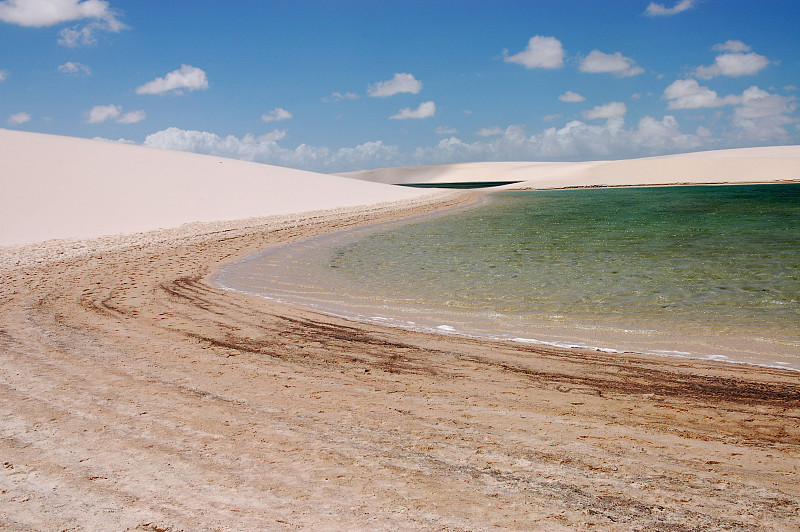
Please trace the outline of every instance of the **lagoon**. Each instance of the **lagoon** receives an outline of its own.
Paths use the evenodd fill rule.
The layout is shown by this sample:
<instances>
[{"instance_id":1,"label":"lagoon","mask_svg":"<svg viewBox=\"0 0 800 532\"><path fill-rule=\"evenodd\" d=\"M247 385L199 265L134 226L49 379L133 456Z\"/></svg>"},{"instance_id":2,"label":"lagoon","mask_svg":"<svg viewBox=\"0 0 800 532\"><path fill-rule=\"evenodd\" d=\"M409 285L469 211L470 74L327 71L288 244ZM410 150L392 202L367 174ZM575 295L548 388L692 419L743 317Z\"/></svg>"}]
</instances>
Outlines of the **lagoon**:
<instances>
[{"instance_id":1,"label":"lagoon","mask_svg":"<svg viewBox=\"0 0 800 532\"><path fill-rule=\"evenodd\" d=\"M361 320L411 328L516 341L762 364L800 370L800 184L650 187L490 193L482 206L417 220L338 233L266 251L222 269L216 280L223 286Z\"/></svg>"}]
</instances>

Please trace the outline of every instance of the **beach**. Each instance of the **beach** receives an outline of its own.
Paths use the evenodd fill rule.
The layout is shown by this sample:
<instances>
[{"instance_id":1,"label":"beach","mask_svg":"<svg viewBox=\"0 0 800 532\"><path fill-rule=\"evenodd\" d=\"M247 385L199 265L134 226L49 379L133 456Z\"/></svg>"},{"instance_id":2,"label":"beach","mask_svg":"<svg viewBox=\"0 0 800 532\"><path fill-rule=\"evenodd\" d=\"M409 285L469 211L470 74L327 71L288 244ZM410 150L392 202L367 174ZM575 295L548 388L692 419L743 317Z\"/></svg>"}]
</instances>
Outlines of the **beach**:
<instances>
[{"instance_id":1,"label":"beach","mask_svg":"<svg viewBox=\"0 0 800 532\"><path fill-rule=\"evenodd\" d=\"M406 218L473 204L481 193L420 191L315 175L214 158L98 142L1 133L2 144L64 148L64 156L48 158L35 176L88 176L102 155L98 181L124 157L144 161L135 172L160 178L139 181L130 216L98 212L67 236L62 222L27 189L20 194L13 216L36 218L37 233L21 227L3 234L0 260L0 528L11 530L286 530L298 528L364 530L577 530L796 530L800 525L800 378L794 371L692 360L517 344L395 329L344 320L221 288L210 281L219 268L266 248L356 226ZM782 156L762 160L764 181L797 179L798 147L785 147ZM252 196L212 188L219 165L235 167L224 174L230 191L238 171L255 173L240 184L262 188L261 206ZM66 187L78 196L117 197L130 176L103 190L95 181ZM614 173L630 184L657 184L640 170L664 165L621 161L633 171ZM703 158L705 182L726 182L727 162L717 170ZM198 176L206 176L208 196L180 203L195 193ZM208 197L229 209L205 214ZM12 167L2 162L24 181L29 163ZM676 168L701 155L672 156ZM573 186L574 181L543 177L550 185ZM464 176L439 173L440 178L459 182Z\"/></svg>"}]
</instances>

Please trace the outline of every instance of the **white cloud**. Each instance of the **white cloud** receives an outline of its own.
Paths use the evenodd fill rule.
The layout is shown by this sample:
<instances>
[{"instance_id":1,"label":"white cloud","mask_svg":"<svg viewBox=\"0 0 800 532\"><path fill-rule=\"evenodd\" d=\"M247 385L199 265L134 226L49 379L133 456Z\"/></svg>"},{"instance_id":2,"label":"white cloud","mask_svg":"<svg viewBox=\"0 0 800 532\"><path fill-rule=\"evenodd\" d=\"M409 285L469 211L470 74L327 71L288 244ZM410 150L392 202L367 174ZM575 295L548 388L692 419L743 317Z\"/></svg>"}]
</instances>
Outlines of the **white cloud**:
<instances>
[{"instance_id":1,"label":"white cloud","mask_svg":"<svg viewBox=\"0 0 800 532\"><path fill-rule=\"evenodd\" d=\"M481 130L476 131L476 135L484 137L488 137L503 134L505 130L498 126L493 127L483 128L479 129Z\"/></svg>"},{"instance_id":2,"label":"white cloud","mask_svg":"<svg viewBox=\"0 0 800 532\"><path fill-rule=\"evenodd\" d=\"M798 120L790 116L797 108L793 95L788 97L769 93L755 86L746 89L741 95L730 95L720 98L715 91L699 85L696 80L678 80L665 89L664 98L670 100L668 107L672 109L692 109L718 107L730 105L734 106L731 122L736 128L733 136L739 139L761 142L786 137L788 133L784 126L793 123L797 124Z\"/></svg>"},{"instance_id":3,"label":"white cloud","mask_svg":"<svg viewBox=\"0 0 800 532\"><path fill-rule=\"evenodd\" d=\"M176 94L182 94L184 90L190 91L199 90L204 90L208 88L208 84L206 72L198 68L189 65L183 64L180 69L169 72L163 77L155 79L135 89L137 94L160 94L172 91Z\"/></svg>"},{"instance_id":4,"label":"white cloud","mask_svg":"<svg viewBox=\"0 0 800 532\"><path fill-rule=\"evenodd\" d=\"M283 130L276 129L272 131L264 134L257 137L257 141L263 143L275 142L284 138L285 138L287 131Z\"/></svg>"},{"instance_id":5,"label":"white cloud","mask_svg":"<svg viewBox=\"0 0 800 532\"><path fill-rule=\"evenodd\" d=\"M22 124L31 121L32 117L29 113L23 112L18 112L20 113L13 114L9 117L8 122L9 124L16 125Z\"/></svg>"},{"instance_id":6,"label":"white cloud","mask_svg":"<svg viewBox=\"0 0 800 532\"><path fill-rule=\"evenodd\" d=\"M439 135L450 135L458 133L458 129L448 126L439 126L435 128L435 133Z\"/></svg>"},{"instance_id":7,"label":"white cloud","mask_svg":"<svg viewBox=\"0 0 800 532\"><path fill-rule=\"evenodd\" d=\"M292 114L284 109L279 107L277 107L261 117L264 122L279 121L287 120L292 118Z\"/></svg>"},{"instance_id":8,"label":"white cloud","mask_svg":"<svg viewBox=\"0 0 800 532\"><path fill-rule=\"evenodd\" d=\"M71 74L76 75L82 73L89 75L91 74L91 70L88 66L78 62L71 62L71 61L57 67L58 72L67 74Z\"/></svg>"},{"instance_id":9,"label":"white cloud","mask_svg":"<svg viewBox=\"0 0 800 532\"><path fill-rule=\"evenodd\" d=\"M111 25L125 27L116 18L116 13L109 7L108 2L100 0L6 0L0 3L0 21L27 27L44 27L71 21L87 19L95 19L105 21Z\"/></svg>"},{"instance_id":10,"label":"white cloud","mask_svg":"<svg viewBox=\"0 0 800 532\"><path fill-rule=\"evenodd\" d=\"M750 140L756 139L761 141L779 139L789 134L784 127L789 124L798 124L798 119L788 116L795 111L797 107L794 101L794 97L786 97L769 93L753 85L744 91L741 98L741 104L735 108L732 123L738 128L740 137Z\"/></svg>"},{"instance_id":11,"label":"white cloud","mask_svg":"<svg viewBox=\"0 0 800 532\"><path fill-rule=\"evenodd\" d=\"M95 106L90 110L86 121L93 124L100 123L109 120L114 120L120 117L122 110L121 106L115 105L106 105L102 106Z\"/></svg>"},{"instance_id":12,"label":"white cloud","mask_svg":"<svg viewBox=\"0 0 800 532\"><path fill-rule=\"evenodd\" d=\"M644 70L636 65L633 59L623 56L619 51L612 54L606 54L598 50L594 50L581 61L579 68L581 72L594 73L610 73L620 77L631 77L643 73Z\"/></svg>"},{"instance_id":13,"label":"white cloud","mask_svg":"<svg viewBox=\"0 0 800 532\"><path fill-rule=\"evenodd\" d=\"M583 112L584 117L590 120L597 119L607 119L625 116L628 107L622 102L611 102L606 104L597 106L590 110Z\"/></svg>"},{"instance_id":14,"label":"white cloud","mask_svg":"<svg viewBox=\"0 0 800 532\"><path fill-rule=\"evenodd\" d=\"M729 40L724 43L717 44L712 47L712 50L716 51L725 52L747 52L751 51L751 47L747 45L741 41L737 40Z\"/></svg>"},{"instance_id":15,"label":"white cloud","mask_svg":"<svg viewBox=\"0 0 800 532\"><path fill-rule=\"evenodd\" d=\"M58 43L67 46L76 46L80 44L92 44L96 42L95 34L99 31L118 32L127 27L117 18L118 13L109 7L108 1L99 0L6 0L0 3L0 21L27 27L43 27L56 25L61 23L91 19L89 23L62 29L59 33L60 37Z\"/></svg>"},{"instance_id":16,"label":"white cloud","mask_svg":"<svg viewBox=\"0 0 800 532\"><path fill-rule=\"evenodd\" d=\"M731 121L732 128L721 137L715 137L710 129L701 125L692 133L683 133L675 117L668 115L660 119L645 115L635 125L626 126L623 116L612 116L601 123L589 124L576 119L560 127L551 127L534 134L527 134L523 125L513 125L505 129L491 128L494 134L469 143L450 135L431 146L423 146L411 151L401 152L398 147L375 141L338 149L302 144L292 149L278 145L286 132L277 130L260 137L249 135L239 138L232 136L222 137L212 133L171 128L148 135L144 144L148 146L197 152L323 172L336 172L379 167L475 161L534 160L542 161L615 159L748 145L763 145L764 141L785 139L787 125L799 122L790 115L796 107L793 97L780 97L751 86L742 96Z\"/></svg>"},{"instance_id":17,"label":"white cloud","mask_svg":"<svg viewBox=\"0 0 800 532\"><path fill-rule=\"evenodd\" d=\"M339 92L333 92L330 96L323 99L326 102L335 102L344 100L348 99L352 100L357 99L360 97L358 94L350 92L343 93Z\"/></svg>"},{"instance_id":18,"label":"white cloud","mask_svg":"<svg viewBox=\"0 0 800 532\"><path fill-rule=\"evenodd\" d=\"M318 147L302 144L293 149L283 148L276 143L283 137L283 132L278 131L258 137L248 134L241 138L233 136L220 137L214 133L180 129L172 127L147 136L144 145L157 148L177 150L220 156L317 171L332 172L379 166L396 166L402 164L397 147L378 141L367 142L351 148L330 149L326 147Z\"/></svg>"},{"instance_id":19,"label":"white cloud","mask_svg":"<svg viewBox=\"0 0 800 532\"><path fill-rule=\"evenodd\" d=\"M714 65L698 67L695 71L695 75L702 79L710 79L719 75L734 77L756 74L769 64L769 60L764 56L754 53L727 53L716 56Z\"/></svg>"},{"instance_id":20,"label":"white cloud","mask_svg":"<svg viewBox=\"0 0 800 532\"><path fill-rule=\"evenodd\" d=\"M652 1L648 6L645 12L648 16L668 16L675 15L694 7L694 0L679 0L673 7L668 8L661 4Z\"/></svg>"},{"instance_id":21,"label":"white cloud","mask_svg":"<svg viewBox=\"0 0 800 532\"><path fill-rule=\"evenodd\" d=\"M522 125L509 126L502 134L491 139L467 143L455 137L444 139L434 146L419 148L414 152L413 158L404 164L426 164L468 161L536 160L541 161L601 159L631 157L687 151L700 148L708 141L697 135L682 133L674 117L666 116L660 121L650 117L643 118L635 128L626 128L622 117L612 118L600 125L590 125L580 121L573 121L560 128L551 127L535 135L528 135Z\"/></svg>"},{"instance_id":22,"label":"white cloud","mask_svg":"<svg viewBox=\"0 0 800 532\"><path fill-rule=\"evenodd\" d=\"M562 67L565 54L562 43L554 37L546 37L537 35L530 39L527 47L522 51L509 57L506 49L503 53L505 62L509 62L521 64L527 68L542 68L553 69Z\"/></svg>"},{"instance_id":23,"label":"white cloud","mask_svg":"<svg viewBox=\"0 0 800 532\"><path fill-rule=\"evenodd\" d=\"M560 101L573 103L585 101L586 98L579 94L572 91L567 91L558 97Z\"/></svg>"},{"instance_id":24,"label":"white cloud","mask_svg":"<svg viewBox=\"0 0 800 532\"><path fill-rule=\"evenodd\" d=\"M6 81L4 80L7 79L8 75L8 71L4 70L0 70L0 82Z\"/></svg>"},{"instance_id":25,"label":"white cloud","mask_svg":"<svg viewBox=\"0 0 800 532\"><path fill-rule=\"evenodd\" d=\"M142 121L146 119L146 114L144 110L138 110L136 111L128 112L119 117L116 121L119 123L128 124L136 123Z\"/></svg>"},{"instance_id":26,"label":"white cloud","mask_svg":"<svg viewBox=\"0 0 800 532\"><path fill-rule=\"evenodd\" d=\"M409 93L416 94L420 92L422 88L422 83L414 78L413 74L405 73L396 73L391 80L379 82L368 86L368 95L372 97L386 97L401 93Z\"/></svg>"},{"instance_id":27,"label":"white cloud","mask_svg":"<svg viewBox=\"0 0 800 532\"><path fill-rule=\"evenodd\" d=\"M405 108L401 109L397 114L391 116L390 119L421 119L431 117L435 115L436 108L434 101L428 101L420 104L417 109Z\"/></svg>"},{"instance_id":28,"label":"white cloud","mask_svg":"<svg viewBox=\"0 0 800 532\"><path fill-rule=\"evenodd\" d=\"M124 124L130 124L140 122L146 118L145 111L141 110L134 111L122 114L122 106L112 104L93 107L87 114L86 123L96 124L111 120Z\"/></svg>"},{"instance_id":29,"label":"white cloud","mask_svg":"<svg viewBox=\"0 0 800 532\"><path fill-rule=\"evenodd\" d=\"M668 109L692 109L718 107L729 105L734 105L740 102L740 98L734 95L731 95L720 98L716 91L700 85L696 80L691 79L689 80L677 80L667 87L664 92L663 97L669 101Z\"/></svg>"}]
</instances>

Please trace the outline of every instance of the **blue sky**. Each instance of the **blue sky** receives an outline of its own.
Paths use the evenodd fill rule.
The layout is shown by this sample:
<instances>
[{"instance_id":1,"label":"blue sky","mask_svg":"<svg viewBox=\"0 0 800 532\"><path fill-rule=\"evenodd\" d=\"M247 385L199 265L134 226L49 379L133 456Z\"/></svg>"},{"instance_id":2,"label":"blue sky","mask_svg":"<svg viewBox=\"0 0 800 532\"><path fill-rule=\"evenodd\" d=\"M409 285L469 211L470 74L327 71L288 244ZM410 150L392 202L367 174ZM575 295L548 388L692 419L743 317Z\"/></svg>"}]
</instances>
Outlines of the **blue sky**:
<instances>
[{"instance_id":1,"label":"blue sky","mask_svg":"<svg viewBox=\"0 0 800 532\"><path fill-rule=\"evenodd\" d=\"M327 172L389 166L487 160L582 160L626 158L711 149L800 143L800 116L796 108L800 79L800 4L797 0L453 1L297 1L3 0L0 9L0 127L90 138L103 138Z\"/></svg>"}]
</instances>

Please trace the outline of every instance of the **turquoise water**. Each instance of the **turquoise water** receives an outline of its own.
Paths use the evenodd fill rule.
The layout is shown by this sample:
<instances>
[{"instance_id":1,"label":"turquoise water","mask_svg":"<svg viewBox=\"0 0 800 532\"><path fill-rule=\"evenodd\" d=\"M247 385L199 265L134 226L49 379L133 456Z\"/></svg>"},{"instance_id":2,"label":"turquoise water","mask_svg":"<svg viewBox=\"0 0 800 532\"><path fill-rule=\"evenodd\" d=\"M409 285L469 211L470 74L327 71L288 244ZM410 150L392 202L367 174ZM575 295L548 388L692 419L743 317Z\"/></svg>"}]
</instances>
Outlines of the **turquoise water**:
<instances>
[{"instance_id":1,"label":"turquoise water","mask_svg":"<svg viewBox=\"0 0 800 532\"><path fill-rule=\"evenodd\" d=\"M250 264L221 283L234 288L298 302L343 315L404 326L530 342L733 360L800 368L800 184L772 185L665 187L493 193L485 206L405 224L317 239L261 256L261 266Z\"/></svg>"}]
</instances>

